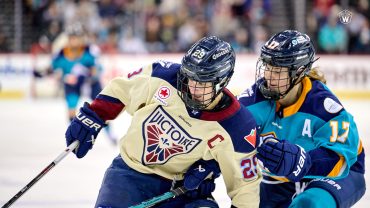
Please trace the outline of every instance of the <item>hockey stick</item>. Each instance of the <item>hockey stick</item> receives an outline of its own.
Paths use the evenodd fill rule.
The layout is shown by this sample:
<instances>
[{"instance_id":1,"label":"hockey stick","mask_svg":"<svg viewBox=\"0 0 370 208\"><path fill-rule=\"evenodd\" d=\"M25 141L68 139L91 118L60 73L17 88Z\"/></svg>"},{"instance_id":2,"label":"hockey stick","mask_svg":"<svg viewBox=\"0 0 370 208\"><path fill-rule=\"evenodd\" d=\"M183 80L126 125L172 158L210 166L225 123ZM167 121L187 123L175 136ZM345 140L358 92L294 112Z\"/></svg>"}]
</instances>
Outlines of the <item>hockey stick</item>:
<instances>
[{"instance_id":1,"label":"hockey stick","mask_svg":"<svg viewBox=\"0 0 370 208\"><path fill-rule=\"evenodd\" d=\"M27 191L37 182L46 174L55 166L66 156L78 146L79 142L80 141L76 140L65 149L59 156L44 169L33 179L23 188L15 195L5 204L1 207L3 208L7 208L11 205L18 199Z\"/></svg>"},{"instance_id":2,"label":"hockey stick","mask_svg":"<svg viewBox=\"0 0 370 208\"><path fill-rule=\"evenodd\" d=\"M186 188L182 186L175 189L158 196L154 197L139 204L128 207L131 208L144 208L151 207L158 203L168 199L171 198L181 195L187 192Z\"/></svg>"}]
</instances>

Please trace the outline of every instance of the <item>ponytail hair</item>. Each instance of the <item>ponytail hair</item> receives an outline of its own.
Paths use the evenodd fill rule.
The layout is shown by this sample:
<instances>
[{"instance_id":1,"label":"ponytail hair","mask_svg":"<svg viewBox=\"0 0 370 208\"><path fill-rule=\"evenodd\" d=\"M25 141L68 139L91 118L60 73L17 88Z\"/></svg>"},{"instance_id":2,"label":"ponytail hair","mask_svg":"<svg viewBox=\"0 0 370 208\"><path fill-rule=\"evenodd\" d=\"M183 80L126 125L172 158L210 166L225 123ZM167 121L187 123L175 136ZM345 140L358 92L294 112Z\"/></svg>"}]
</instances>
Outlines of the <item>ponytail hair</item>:
<instances>
[{"instance_id":1,"label":"ponytail hair","mask_svg":"<svg viewBox=\"0 0 370 208\"><path fill-rule=\"evenodd\" d=\"M312 68L308 73L307 76L311 79L320 81L325 84L326 84L326 79L324 73L319 70L318 67L316 67Z\"/></svg>"}]
</instances>

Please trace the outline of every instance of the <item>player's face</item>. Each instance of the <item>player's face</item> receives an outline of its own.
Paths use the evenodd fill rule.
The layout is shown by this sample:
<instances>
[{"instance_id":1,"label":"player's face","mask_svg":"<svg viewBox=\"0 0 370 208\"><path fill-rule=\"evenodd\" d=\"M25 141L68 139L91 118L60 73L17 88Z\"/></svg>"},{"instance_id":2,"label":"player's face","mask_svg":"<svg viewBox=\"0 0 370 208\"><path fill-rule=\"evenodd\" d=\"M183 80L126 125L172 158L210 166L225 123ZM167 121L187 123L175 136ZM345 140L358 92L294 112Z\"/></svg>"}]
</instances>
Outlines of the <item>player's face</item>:
<instances>
[{"instance_id":1,"label":"player's face","mask_svg":"<svg viewBox=\"0 0 370 208\"><path fill-rule=\"evenodd\" d=\"M212 99L213 95L213 84L210 82L198 82L193 80L189 80L188 83L189 90L192 96L192 99L198 102L203 103Z\"/></svg>"},{"instance_id":2,"label":"player's face","mask_svg":"<svg viewBox=\"0 0 370 208\"><path fill-rule=\"evenodd\" d=\"M264 73L265 80L267 81L267 88L272 91L278 92L279 93L283 93L287 91L289 87L289 75L288 68L286 67L277 67L267 64Z\"/></svg>"},{"instance_id":3,"label":"player's face","mask_svg":"<svg viewBox=\"0 0 370 208\"><path fill-rule=\"evenodd\" d=\"M83 47L84 43L84 36L76 35L70 35L69 38L69 47L74 48L76 48Z\"/></svg>"}]
</instances>

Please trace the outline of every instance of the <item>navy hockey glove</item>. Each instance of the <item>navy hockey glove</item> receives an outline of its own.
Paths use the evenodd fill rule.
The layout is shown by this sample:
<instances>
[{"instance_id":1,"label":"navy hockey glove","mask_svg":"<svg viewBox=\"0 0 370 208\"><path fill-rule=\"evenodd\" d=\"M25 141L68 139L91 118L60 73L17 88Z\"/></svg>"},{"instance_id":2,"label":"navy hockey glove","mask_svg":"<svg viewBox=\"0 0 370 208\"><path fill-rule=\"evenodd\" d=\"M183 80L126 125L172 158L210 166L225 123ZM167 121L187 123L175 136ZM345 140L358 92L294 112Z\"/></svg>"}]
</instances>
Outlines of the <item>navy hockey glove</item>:
<instances>
[{"instance_id":1,"label":"navy hockey glove","mask_svg":"<svg viewBox=\"0 0 370 208\"><path fill-rule=\"evenodd\" d=\"M193 199L202 198L209 196L215 190L216 186L214 179L214 178L210 179L206 179L201 182L197 189L191 190L186 192L186 195L191 198Z\"/></svg>"},{"instance_id":2,"label":"navy hockey glove","mask_svg":"<svg viewBox=\"0 0 370 208\"><path fill-rule=\"evenodd\" d=\"M206 160L199 160L192 165L185 174L184 179L184 186L188 191L186 196L193 198L197 198L210 195L215 189L215 184L214 179L220 176L221 171L220 170L217 162L214 160L204 161ZM212 178L206 179L206 178L212 173Z\"/></svg>"},{"instance_id":3,"label":"navy hockey glove","mask_svg":"<svg viewBox=\"0 0 370 208\"><path fill-rule=\"evenodd\" d=\"M83 107L81 107L75 118L72 121L67 129L65 134L67 146L76 140L79 140L79 146L73 151L78 158L83 158L92 147L97 136L101 129L106 126L105 122L93 111L90 109L89 104L85 102Z\"/></svg>"},{"instance_id":4,"label":"navy hockey glove","mask_svg":"<svg viewBox=\"0 0 370 208\"><path fill-rule=\"evenodd\" d=\"M291 143L285 140L279 141L270 139L265 141L262 145L257 148L257 157L263 164L264 168L267 168L270 172L279 176L284 176L291 181L296 182L300 181L307 173L311 166L311 160L310 155L305 152L303 148L297 145Z\"/></svg>"}]
</instances>

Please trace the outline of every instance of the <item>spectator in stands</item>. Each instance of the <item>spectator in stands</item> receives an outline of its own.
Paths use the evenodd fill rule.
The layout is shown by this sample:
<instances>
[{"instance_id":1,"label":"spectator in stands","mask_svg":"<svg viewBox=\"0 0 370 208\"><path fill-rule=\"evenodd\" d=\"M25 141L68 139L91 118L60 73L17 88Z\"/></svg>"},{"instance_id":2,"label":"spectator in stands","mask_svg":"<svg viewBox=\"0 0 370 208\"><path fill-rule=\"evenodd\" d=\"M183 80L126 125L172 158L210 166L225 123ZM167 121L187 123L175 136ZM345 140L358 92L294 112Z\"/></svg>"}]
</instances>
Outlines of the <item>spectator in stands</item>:
<instances>
[{"instance_id":1,"label":"spectator in stands","mask_svg":"<svg viewBox=\"0 0 370 208\"><path fill-rule=\"evenodd\" d=\"M369 27L369 21L368 19L363 12L368 11L369 12L368 8L368 4L364 6L364 3L360 3L364 1L359 1L358 5L353 5L355 6L352 12L352 18L350 24L347 24L346 26L348 30L349 35L348 46L348 52L351 53L369 53L370 48L369 47L370 32ZM359 8L356 10L355 8Z\"/></svg>"},{"instance_id":2,"label":"spectator in stands","mask_svg":"<svg viewBox=\"0 0 370 208\"><path fill-rule=\"evenodd\" d=\"M45 28L53 21L60 21L65 26L77 21L83 22L90 34L97 34L96 44L101 45L109 45L115 42L115 48L123 48L118 45L120 41L112 41L114 35L110 34L110 30L118 28L119 39L126 34L120 32L129 26L135 35L130 41L140 39L144 44L148 52L163 53L182 52L197 39L209 34L216 35L225 39L234 44L245 34L242 30L247 30L250 51L258 52L261 44L250 45L256 41L261 43L265 41L260 30L256 31L249 28L264 28L266 35L280 27L271 20L271 16L278 12L275 7L278 2L269 0L214 1L190 1L182 0L174 1L170 0L152 1L103 0L99 1L81 0L54 0L52 1L25 1L24 9L31 13L23 16L24 20L28 18L34 21L23 21L25 28L32 28L29 32L24 28L24 40L21 44L23 49L28 49L33 41L37 43ZM316 42L320 42L317 37L320 35L322 45L317 49L326 53L342 53L347 51L351 53L366 53L370 50L368 40L368 27L370 15L368 0L350 1L344 8L353 8L353 14L360 13L366 19L358 31L358 24L355 15L353 21L353 25L349 25L351 34L349 41L344 34L343 28L337 25L333 27L332 19L328 22L332 9L338 1L334 0L314 0L313 2L305 1L306 7L309 11L301 14L308 16L306 30ZM287 10L286 17L290 20L294 7L284 5L280 10ZM0 21L5 17L11 12L0 13ZM4 10L11 8L12 3L5 3ZM15 36L15 31L5 33L9 37ZM339 38L333 38L332 32L339 33ZM11 28L14 21L9 21L7 28ZM289 24L293 26L294 18ZM341 5L345 4L340 0ZM237 33L241 31L241 36Z\"/></svg>"},{"instance_id":3,"label":"spectator in stands","mask_svg":"<svg viewBox=\"0 0 370 208\"><path fill-rule=\"evenodd\" d=\"M113 28L109 30L108 33L106 41L99 45L101 50L103 54L115 54L119 52L118 47L118 33L117 28Z\"/></svg>"},{"instance_id":4,"label":"spectator in stands","mask_svg":"<svg viewBox=\"0 0 370 208\"><path fill-rule=\"evenodd\" d=\"M147 49L143 40L135 36L132 28L131 27L127 27L125 31L123 33L122 37L119 41L119 48L121 52L126 53L139 54L137 53L144 54L148 53Z\"/></svg>"},{"instance_id":5,"label":"spectator in stands","mask_svg":"<svg viewBox=\"0 0 370 208\"><path fill-rule=\"evenodd\" d=\"M319 29L318 39L319 43L319 47L321 48L323 52L328 53L343 53L346 51L347 47L347 33L343 25L338 23L338 19L337 15L340 11L339 7L335 6L336 7L332 7L327 23L324 24L322 28Z\"/></svg>"},{"instance_id":6,"label":"spectator in stands","mask_svg":"<svg viewBox=\"0 0 370 208\"><path fill-rule=\"evenodd\" d=\"M6 53L11 52L9 45L10 46L8 39L5 35L5 34L0 31L0 53Z\"/></svg>"}]
</instances>

